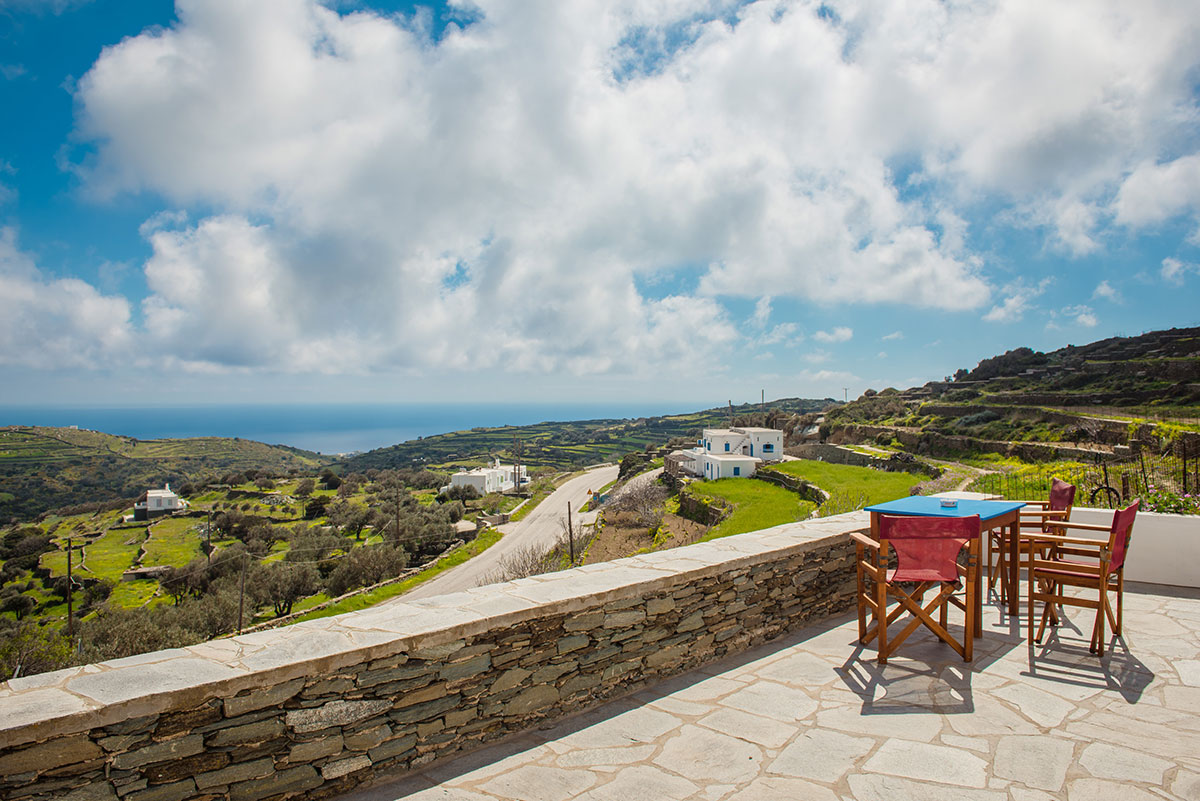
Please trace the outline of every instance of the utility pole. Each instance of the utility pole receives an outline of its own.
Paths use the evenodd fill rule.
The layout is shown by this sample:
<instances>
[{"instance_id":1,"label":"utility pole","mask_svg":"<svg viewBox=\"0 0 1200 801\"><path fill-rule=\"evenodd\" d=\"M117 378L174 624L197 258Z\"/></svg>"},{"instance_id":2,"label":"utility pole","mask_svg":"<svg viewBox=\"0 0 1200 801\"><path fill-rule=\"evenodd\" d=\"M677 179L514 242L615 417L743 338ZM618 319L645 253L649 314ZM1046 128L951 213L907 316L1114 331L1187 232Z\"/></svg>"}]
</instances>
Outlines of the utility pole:
<instances>
[{"instance_id":1,"label":"utility pole","mask_svg":"<svg viewBox=\"0 0 1200 801\"><path fill-rule=\"evenodd\" d=\"M73 640L73 595L72 572L72 538L68 537L67 542L67 586L68 626L68 638Z\"/></svg>"},{"instance_id":2,"label":"utility pole","mask_svg":"<svg viewBox=\"0 0 1200 801\"><path fill-rule=\"evenodd\" d=\"M401 489L398 485L397 489L396 502L396 539L397 547L401 547L400 536L401 529L400 522L400 511Z\"/></svg>"},{"instance_id":3,"label":"utility pole","mask_svg":"<svg viewBox=\"0 0 1200 801\"><path fill-rule=\"evenodd\" d=\"M244 613L244 594L245 584L246 562L246 554L243 552L242 559L239 595L238 622L237 633L240 634L243 627Z\"/></svg>"},{"instance_id":4,"label":"utility pole","mask_svg":"<svg viewBox=\"0 0 1200 801\"><path fill-rule=\"evenodd\" d=\"M728 402L729 414L729 424L732 428L734 416L732 402L731 398Z\"/></svg>"},{"instance_id":5,"label":"utility pole","mask_svg":"<svg viewBox=\"0 0 1200 801\"><path fill-rule=\"evenodd\" d=\"M760 405L761 405L765 408L765 388L764 388L760 390L761 394Z\"/></svg>"},{"instance_id":6,"label":"utility pole","mask_svg":"<svg viewBox=\"0 0 1200 801\"><path fill-rule=\"evenodd\" d=\"M844 390L844 402L848 402L848 388L843 388Z\"/></svg>"},{"instance_id":7,"label":"utility pole","mask_svg":"<svg viewBox=\"0 0 1200 801\"><path fill-rule=\"evenodd\" d=\"M208 517L206 532L206 555L208 567L211 567L211 558L212 550L211 539L212 517L212 507L210 506L207 511Z\"/></svg>"},{"instance_id":8,"label":"utility pole","mask_svg":"<svg viewBox=\"0 0 1200 801\"><path fill-rule=\"evenodd\" d=\"M570 560L571 565L574 565L575 561L575 551L573 535L573 530L571 516L571 507L570 502L567 502L567 509L568 539L569 544Z\"/></svg>"}]
</instances>

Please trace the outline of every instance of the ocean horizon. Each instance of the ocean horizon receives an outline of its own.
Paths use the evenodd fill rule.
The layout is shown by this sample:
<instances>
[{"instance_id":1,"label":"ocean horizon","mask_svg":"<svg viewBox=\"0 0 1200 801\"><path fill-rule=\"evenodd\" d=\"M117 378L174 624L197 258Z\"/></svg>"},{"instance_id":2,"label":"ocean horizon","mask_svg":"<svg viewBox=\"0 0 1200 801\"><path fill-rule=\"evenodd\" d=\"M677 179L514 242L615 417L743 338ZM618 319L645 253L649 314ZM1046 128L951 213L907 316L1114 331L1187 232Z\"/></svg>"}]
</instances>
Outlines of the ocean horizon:
<instances>
[{"instance_id":1,"label":"ocean horizon","mask_svg":"<svg viewBox=\"0 0 1200 801\"><path fill-rule=\"evenodd\" d=\"M366 451L432 435L473 428L593 419L623 419L692 412L704 407L662 403L432 403L360 404L255 404L129 407L39 406L0 406L0 425L74 426L143 440L210 436L237 437L328 454Z\"/></svg>"}]
</instances>

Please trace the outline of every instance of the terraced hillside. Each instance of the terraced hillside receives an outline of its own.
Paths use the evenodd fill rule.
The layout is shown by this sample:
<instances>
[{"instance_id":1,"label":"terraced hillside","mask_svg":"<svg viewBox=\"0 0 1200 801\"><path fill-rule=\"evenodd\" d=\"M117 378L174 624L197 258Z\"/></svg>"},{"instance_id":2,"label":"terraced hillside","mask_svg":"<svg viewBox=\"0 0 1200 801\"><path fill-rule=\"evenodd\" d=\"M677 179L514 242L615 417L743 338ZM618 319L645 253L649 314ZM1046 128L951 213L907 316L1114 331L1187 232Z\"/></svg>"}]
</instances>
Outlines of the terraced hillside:
<instances>
[{"instance_id":1,"label":"terraced hillside","mask_svg":"<svg viewBox=\"0 0 1200 801\"><path fill-rule=\"evenodd\" d=\"M671 438L696 436L702 428L726 425L730 422L730 408L721 407L687 414L628 419L606 419L566 422L545 422L531 425L473 429L427 437L351 457L341 465L350 471L418 466L442 468L480 464L490 456L500 456L508 463L517 458L514 447L520 447L520 462L535 468L571 469L605 461L618 461L626 453L664 445ZM769 401L766 405L770 411L764 412L763 406L746 404L733 406L733 418L770 414L783 417L820 411L836 401L793 398Z\"/></svg>"},{"instance_id":2,"label":"terraced hillside","mask_svg":"<svg viewBox=\"0 0 1200 801\"><path fill-rule=\"evenodd\" d=\"M242 439L210 437L145 441L82 429L12 426L0 429L0 522L15 518L28 519L46 510L66 506L133 498L147 488L167 481L182 483L202 475L260 469L280 474L295 470L309 472L329 461L316 453Z\"/></svg>"}]
</instances>

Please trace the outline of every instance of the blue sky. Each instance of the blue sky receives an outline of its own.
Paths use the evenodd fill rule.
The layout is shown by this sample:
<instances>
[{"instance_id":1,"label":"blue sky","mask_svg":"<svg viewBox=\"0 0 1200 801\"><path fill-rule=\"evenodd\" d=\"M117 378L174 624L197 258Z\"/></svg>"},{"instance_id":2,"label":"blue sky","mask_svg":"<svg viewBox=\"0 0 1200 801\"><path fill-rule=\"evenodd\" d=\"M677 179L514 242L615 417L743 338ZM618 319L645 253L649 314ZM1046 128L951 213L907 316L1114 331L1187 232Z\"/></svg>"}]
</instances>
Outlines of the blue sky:
<instances>
[{"instance_id":1,"label":"blue sky","mask_svg":"<svg viewBox=\"0 0 1200 801\"><path fill-rule=\"evenodd\" d=\"M821 397L923 383L1018 345L1046 349L1164 327L1196 325L1200 267L1200 12L1187 2L952 3L918 0L834 2L505 2L452 3L0 0L0 358L0 404L134 404L436 400L718 402L789 396Z\"/></svg>"}]
</instances>

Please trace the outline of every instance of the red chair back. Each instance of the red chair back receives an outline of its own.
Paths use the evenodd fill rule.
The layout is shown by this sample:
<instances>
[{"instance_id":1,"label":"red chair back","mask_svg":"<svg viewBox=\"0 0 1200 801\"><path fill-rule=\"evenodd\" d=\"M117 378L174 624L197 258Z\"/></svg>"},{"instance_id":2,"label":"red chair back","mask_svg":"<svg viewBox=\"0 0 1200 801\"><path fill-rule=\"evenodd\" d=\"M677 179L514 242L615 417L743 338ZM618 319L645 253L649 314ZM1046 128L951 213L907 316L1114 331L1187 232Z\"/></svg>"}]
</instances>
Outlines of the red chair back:
<instances>
[{"instance_id":1,"label":"red chair back","mask_svg":"<svg viewBox=\"0 0 1200 801\"><path fill-rule=\"evenodd\" d=\"M954 518L881 515L879 519L880 541L889 541L897 556L897 567L889 577L889 581L956 581L958 577L957 557L963 546L980 535L980 519L978 515Z\"/></svg>"},{"instance_id":2,"label":"red chair back","mask_svg":"<svg viewBox=\"0 0 1200 801\"><path fill-rule=\"evenodd\" d=\"M1057 478L1053 478L1051 486L1049 501L1049 509L1052 511L1064 511L1072 508L1076 491L1076 487Z\"/></svg>"},{"instance_id":3,"label":"red chair back","mask_svg":"<svg viewBox=\"0 0 1200 801\"><path fill-rule=\"evenodd\" d=\"M1134 521L1141 502L1136 500L1125 509L1115 512L1110 533L1110 547L1111 553L1110 570L1114 571L1122 567L1127 554L1128 546Z\"/></svg>"}]
</instances>

